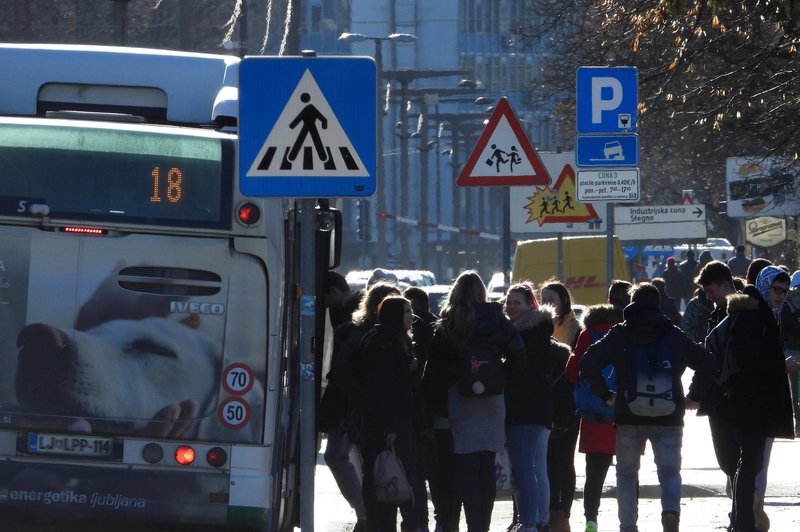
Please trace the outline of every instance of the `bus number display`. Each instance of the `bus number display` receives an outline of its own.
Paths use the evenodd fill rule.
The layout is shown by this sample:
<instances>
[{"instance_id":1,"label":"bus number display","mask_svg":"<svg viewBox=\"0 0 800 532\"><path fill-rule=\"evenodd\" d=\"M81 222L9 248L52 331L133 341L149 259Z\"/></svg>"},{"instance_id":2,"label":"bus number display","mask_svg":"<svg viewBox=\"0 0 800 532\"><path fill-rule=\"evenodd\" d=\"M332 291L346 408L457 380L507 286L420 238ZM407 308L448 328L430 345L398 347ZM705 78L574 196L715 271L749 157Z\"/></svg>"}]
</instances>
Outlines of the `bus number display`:
<instances>
[{"instance_id":1,"label":"bus number display","mask_svg":"<svg viewBox=\"0 0 800 532\"><path fill-rule=\"evenodd\" d=\"M172 167L166 173L166 197L169 202L173 204L180 202L183 196L183 173L180 168ZM162 201L161 188L161 169L158 165L151 170L152 184L152 194L150 198L150 203L159 203Z\"/></svg>"}]
</instances>

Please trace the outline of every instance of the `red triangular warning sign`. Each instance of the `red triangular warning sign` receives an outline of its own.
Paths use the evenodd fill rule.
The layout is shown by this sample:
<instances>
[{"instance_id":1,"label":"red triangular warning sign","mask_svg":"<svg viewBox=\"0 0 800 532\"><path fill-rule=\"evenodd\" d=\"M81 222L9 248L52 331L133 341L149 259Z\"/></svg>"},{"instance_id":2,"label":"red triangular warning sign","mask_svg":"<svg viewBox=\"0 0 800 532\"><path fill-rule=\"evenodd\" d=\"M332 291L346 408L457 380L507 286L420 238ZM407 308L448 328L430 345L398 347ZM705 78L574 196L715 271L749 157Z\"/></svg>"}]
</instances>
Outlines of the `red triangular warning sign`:
<instances>
[{"instance_id":1,"label":"red triangular warning sign","mask_svg":"<svg viewBox=\"0 0 800 532\"><path fill-rule=\"evenodd\" d=\"M502 186L549 185L550 177L507 99L503 96L497 104L471 154L460 173L456 183L461 186Z\"/></svg>"}]
</instances>

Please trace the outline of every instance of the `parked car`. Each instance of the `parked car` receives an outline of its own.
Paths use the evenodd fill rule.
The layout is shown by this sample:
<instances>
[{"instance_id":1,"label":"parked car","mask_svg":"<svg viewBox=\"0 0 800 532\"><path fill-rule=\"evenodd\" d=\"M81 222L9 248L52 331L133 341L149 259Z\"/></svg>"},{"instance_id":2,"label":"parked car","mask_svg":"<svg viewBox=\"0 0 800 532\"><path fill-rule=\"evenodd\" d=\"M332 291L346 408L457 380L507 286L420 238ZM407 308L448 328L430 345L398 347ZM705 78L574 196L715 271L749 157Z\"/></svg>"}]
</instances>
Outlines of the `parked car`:
<instances>
[{"instance_id":1,"label":"parked car","mask_svg":"<svg viewBox=\"0 0 800 532\"><path fill-rule=\"evenodd\" d=\"M429 300L429 305L432 313L439 315L446 301L452 285L437 284L430 286L422 286L421 288L428 294Z\"/></svg>"},{"instance_id":2,"label":"parked car","mask_svg":"<svg viewBox=\"0 0 800 532\"><path fill-rule=\"evenodd\" d=\"M382 268L385 272L394 274L397 277L399 286L404 289L410 286L418 286L423 287L436 285L436 278L432 271L424 270L390 269ZM346 278L351 290L359 290L365 288L368 281L372 276L374 270L353 270L347 273Z\"/></svg>"}]
</instances>

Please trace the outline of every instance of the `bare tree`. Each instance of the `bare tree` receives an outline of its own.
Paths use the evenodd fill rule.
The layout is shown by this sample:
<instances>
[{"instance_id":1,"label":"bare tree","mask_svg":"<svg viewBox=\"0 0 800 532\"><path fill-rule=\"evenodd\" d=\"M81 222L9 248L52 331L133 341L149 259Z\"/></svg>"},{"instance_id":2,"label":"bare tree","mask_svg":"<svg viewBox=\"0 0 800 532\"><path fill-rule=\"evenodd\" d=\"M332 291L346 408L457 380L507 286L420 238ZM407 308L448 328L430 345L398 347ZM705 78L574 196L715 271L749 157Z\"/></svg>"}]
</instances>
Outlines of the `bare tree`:
<instances>
[{"instance_id":1,"label":"bare tree","mask_svg":"<svg viewBox=\"0 0 800 532\"><path fill-rule=\"evenodd\" d=\"M796 165L800 151L800 63L797 48L800 31L800 2L793 0L700 1L618 0L547 0L532 2L530 12L517 31L523 42L544 42L550 51L542 73L546 91L530 91L547 101L557 102L556 111L566 127L574 130L574 75L564 75L580 65L631 65L639 68L639 105L641 157L645 201L673 198L684 188L694 188L707 203L717 204L724 199L724 158L741 155L777 155Z\"/></svg>"}]
</instances>

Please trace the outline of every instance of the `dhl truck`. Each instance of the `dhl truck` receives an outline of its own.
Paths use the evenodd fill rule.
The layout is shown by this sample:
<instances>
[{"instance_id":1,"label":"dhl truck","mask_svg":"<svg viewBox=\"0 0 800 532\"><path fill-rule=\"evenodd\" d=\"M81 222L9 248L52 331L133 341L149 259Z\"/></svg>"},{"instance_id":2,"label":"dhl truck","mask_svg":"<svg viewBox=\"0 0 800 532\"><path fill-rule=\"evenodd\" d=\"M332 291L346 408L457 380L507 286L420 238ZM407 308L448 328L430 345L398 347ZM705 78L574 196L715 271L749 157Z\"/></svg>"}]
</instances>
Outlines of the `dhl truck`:
<instances>
[{"instance_id":1,"label":"dhl truck","mask_svg":"<svg viewBox=\"0 0 800 532\"><path fill-rule=\"evenodd\" d=\"M606 303L607 299L607 236L577 236L562 238L562 281L572 294L573 303L585 305ZM512 282L530 281L537 285L548 279L558 276L558 254L556 237L518 242L512 272ZM613 256L613 270L612 279L631 281L631 274L619 239L614 237L612 246Z\"/></svg>"}]
</instances>

